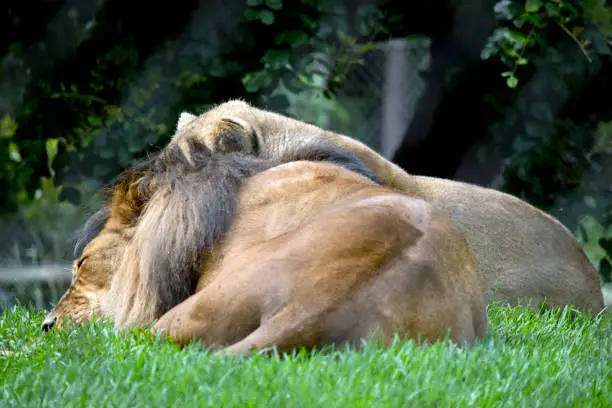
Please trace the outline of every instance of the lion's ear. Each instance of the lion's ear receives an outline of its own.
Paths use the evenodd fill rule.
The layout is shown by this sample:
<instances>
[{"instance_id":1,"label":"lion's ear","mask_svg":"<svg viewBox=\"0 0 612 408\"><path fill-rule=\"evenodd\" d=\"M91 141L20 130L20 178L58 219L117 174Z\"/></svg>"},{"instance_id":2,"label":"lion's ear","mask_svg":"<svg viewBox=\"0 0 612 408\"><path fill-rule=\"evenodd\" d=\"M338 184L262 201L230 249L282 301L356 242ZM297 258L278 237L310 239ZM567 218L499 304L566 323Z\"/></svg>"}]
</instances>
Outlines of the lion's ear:
<instances>
[{"instance_id":1,"label":"lion's ear","mask_svg":"<svg viewBox=\"0 0 612 408\"><path fill-rule=\"evenodd\" d=\"M219 119L213 131L213 150L217 152L227 153L234 152L239 152L257 155L259 154L259 144L253 128L248 121L235 117L224 117Z\"/></svg>"},{"instance_id":2,"label":"lion's ear","mask_svg":"<svg viewBox=\"0 0 612 408\"><path fill-rule=\"evenodd\" d=\"M191 122L197 118L197 116L187 112L182 112L179 117L176 130L177 132L182 130L187 124Z\"/></svg>"}]
</instances>

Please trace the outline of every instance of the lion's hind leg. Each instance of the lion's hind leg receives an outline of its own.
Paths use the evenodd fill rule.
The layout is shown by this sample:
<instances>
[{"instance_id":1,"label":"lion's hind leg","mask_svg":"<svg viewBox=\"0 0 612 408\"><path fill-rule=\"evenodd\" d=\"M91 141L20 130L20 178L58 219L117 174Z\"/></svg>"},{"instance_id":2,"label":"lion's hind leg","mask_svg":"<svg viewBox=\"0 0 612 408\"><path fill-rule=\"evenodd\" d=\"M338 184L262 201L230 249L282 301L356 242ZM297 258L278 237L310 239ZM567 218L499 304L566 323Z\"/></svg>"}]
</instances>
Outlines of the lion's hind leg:
<instances>
[{"instance_id":1,"label":"lion's hind leg","mask_svg":"<svg viewBox=\"0 0 612 408\"><path fill-rule=\"evenodd\" d=\"M247 291L242 290L231 285L214 285L198 292L177 305L161 316L152 329L153 334L161 332L162 336L170 337L176 344L183 346L200 339L208 349L217 350L235 342L245 337L259 326L261 319L261 315L257 304Z\"/></svg>"},{"instance_id":2,"label":"lion's hind leg","mask_svg":"<svg viewBox=\"0 0 612 408\"><path fill-rule=\"evenodd\" d=\"M309 348L318 344L322 334L320 316L316 309L307 308L299 302L292 302L268 319L262 318L261 312L256 302L250 301L246 291L225 291L216 287L217 291L204 290L197 293L173 308L161 317L152 329L153 334L160 332L182 346L186 345L195 340L201 340L207 349L220 351L233 355L245 355L254 350L262 350L276 346L279 352L285 352L302 347Z\"/></svg>"},{"instance_id":3,"label":"lion's hind leg","mask_svg":"<svg viewBox=\"0 0 612 408\"><path fill-rule=\"evenodd\" d=\"M274 349L279 353L285 353L301 348L310 349L319 345L323 332L319 315L313 311L308 312L296 302L290 305L268 320L243 339L219 351L219 354L235 356L246 356L256 351L270 351Z\"/></svg>"}]
</instances>

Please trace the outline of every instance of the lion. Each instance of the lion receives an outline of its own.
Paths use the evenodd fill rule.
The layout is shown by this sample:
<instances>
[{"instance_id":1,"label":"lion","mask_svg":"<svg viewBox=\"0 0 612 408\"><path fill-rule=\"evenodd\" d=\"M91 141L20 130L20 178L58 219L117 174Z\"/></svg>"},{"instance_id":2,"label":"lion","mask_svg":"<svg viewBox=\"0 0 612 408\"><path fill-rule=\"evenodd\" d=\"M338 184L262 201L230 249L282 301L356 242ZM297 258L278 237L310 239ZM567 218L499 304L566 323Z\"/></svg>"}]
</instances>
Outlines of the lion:
<instances>
[{"instance_id":1,"label":"lion","mask_svg":"<svg viewBox=\"0 0 612 408\"><path fill-rule=\"evenodd\" d=\"M496 190L451 180L409 174L359 141L279 114L257 108L241 100L231 100L215 107L199 116L185 112L180 115L175 135L170 143L185 147L186 140L202 140L210 150L222 151L229 146L237 146L255 157L286 162L293 160L292 152L295 147L317 150L319 146L334 145L354 154L389 188L422 199L449 215L464 233L475 255L485 289L487 304L493 299L504 305L538 307L575 307L586 313L599 313L604 307L601 285L597 272L570 231L556 219L535 207L513 196Z\"/></svg>"},{"instance_id":2,"label":"lion","mask_svg":"<svg viewBox=\"0 0 612 408\"><path fill-rule=\"evenodd\" d=\"M181 148L170 146L156 157L123 172L111 188L107 205L86 224L83 240L78 243L81 254L74 263L72 285L46 318L42 329L74 326L100 315L108 317L120 328L152 325L152 330L183 346L198 338L209 350L232 355L275 349L282 354L300 348L312 349L357 343L366 337L389 345L395 337L433 343L447 338L458 344L469 344L486 335L486 308L484 291L474 256L464 236L446 214L420 199L407 196L380 185L376 176L355 156L334 146L292 151L292 162L280 163L244 155L237 146L213 154L198 140L190 140Z\"/></svg>"}]
</instances>

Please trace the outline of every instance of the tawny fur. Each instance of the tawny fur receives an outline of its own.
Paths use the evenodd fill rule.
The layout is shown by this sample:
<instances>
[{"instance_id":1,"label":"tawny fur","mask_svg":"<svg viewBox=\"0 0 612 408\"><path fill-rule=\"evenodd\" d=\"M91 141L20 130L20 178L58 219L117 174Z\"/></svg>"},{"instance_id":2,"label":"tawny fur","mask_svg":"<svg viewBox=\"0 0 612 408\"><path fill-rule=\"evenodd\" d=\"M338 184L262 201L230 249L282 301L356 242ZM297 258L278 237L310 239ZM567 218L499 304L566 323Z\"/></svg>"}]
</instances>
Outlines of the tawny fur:
<instances>
[{"instance_id":1,"label":"tawny fur","mask_svg":"<svg viewBox=\"0 0 612 408\"><path fill-rule=\"evenodd\" d=\"M495 190L450 180L408 174L360 142L349 137L331 132L300 121L254 107L242 101L236 100L221 104L200 116L185 113L181 115L172 143L188 150L187 141L195 139L202 141L213 151L222 145L229 133L234 145L240 145L243 150L258 157L286 162L291 161L291 150L298 146L302 149L315 149L322 144L332 144L347 150L359 157L386 186L415 197L421 198L448 214L464 233L475 255L485 287L487 301L493 299L509 305L526 304L537 306L545 302L549 307L573 305L585 312L599 312L604 307L601 287L597 272L572 234L558 220L518 198ZM242 135L242 141L237 141L237 135Z\"/></svg>"},{"instance_id":2,"label":"tawny fur","mask_svg":"<svg viewBox=\"0 0 612 408\"><path fill-rule=\"evenodd\" d=\"M186 344L194 337L203 340L208 347L234 354L247 353L251 348L262 349L274 346L282 353L296 348L353 343L362 338L373 337L388 345L396 332L403 338L437 341L448 335L454 342L472 341L485 335L486 325L484 294L473 255L460 231L447 216L421 200L408 197L376 185L362 177L329 164L296 162L276 167L252 178L241 191L237 217L219 254L204 265L196 293L161 317L153 329L162 330L177 343Z\"/></svg>"},{"instance_id":3,"label":"tawny fur","mask_svg":"<svg viewBox=\"0 0 612 408\"><path fill-rule=\"evenodd\" d=\"M195 294L163 314L155 326L180 344L186 344L195 337L203 340L209 348L235 354L275 346L281 351L332 344L353 343L361 338L373 336L388 344L397 332L401 337L436 341L446 336L458 343L483 337L486 329L484 295L473 255L463 235L447 216L423 201L398 194L357 173L333 164L298 161L273 168L248 178L238 193L234 221L222 239L199 255L193 254L187 265L198 265ZM153 269L125 269L123 263L139 264L139 249L146 243L136 239L138 228L153 228L150 223L140 224L157 205L155 195L164 183L156 183L158 190L150 196L134 225L116 229L108 226L133 224L114 220L113 210L104 228L85 248L77 268L73 287L48 316L47 321L57 319L60 315L77 316L81 322L94 313L106 314L121 325L120 316L139 305L113 301L107 296L119 287L136 297L139 281L164 279ZM105 297L104 308L97 307L100 301L92 301L90 310L83 302L83 292ZM116 255L104 257L106 265L87 263L98 253L108 254L107 244ZM136 324L147 324L159 316L146 316L152 309L148 306ZM185 208L174 207L176 214L152 212L174 221ZM142 286L152 298L159 297L159 285ZM193 245L190 237L173 249L180 251ZM204 222L191 228L206 230L211 222ZM99 270L114 272L97 279ZM181 190L174 190L177 197L190 196ZM200 172L201 178L214 177ZM160 253L157 260L168 256Z\"/></svg>"}]
</instances>

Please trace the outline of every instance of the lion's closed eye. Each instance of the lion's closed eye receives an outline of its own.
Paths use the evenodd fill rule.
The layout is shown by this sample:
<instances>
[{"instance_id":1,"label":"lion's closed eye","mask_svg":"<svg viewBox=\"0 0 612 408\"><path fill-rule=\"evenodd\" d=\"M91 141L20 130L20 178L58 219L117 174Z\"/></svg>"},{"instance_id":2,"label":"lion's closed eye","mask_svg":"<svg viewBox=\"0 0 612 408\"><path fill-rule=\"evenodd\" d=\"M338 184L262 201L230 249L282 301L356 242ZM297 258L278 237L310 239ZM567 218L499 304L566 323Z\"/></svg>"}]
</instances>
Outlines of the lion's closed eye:
<instances>
[{"instance_id":1,"label":"lion's closed eye","mask_svg":"<svg viewBox=\"0 0 612 408\"><path fill-rule=\"evenodd\" d=\"M84 262L88 257L86 255L78 260L76 264L76 268L77 270L81 268Z\"/></svg>"},{"instance_id":2,"label":"lion's closed eye","mask_svg":"<svg viewBox=\"0 0 612 408\"><path fill-rule=\"evenodd\" d=\"M235 121L231 119L227 118L222 118L220 121L235 127L241 130L244 130L244 128L242 125Z\"/></svg>"},{"instance_id":3,"label":"lion's closed eye","mask_svg":"<svg viewBox=\"0 0 612 408\"><path fill-rule=\"evenodd\" d=\"M238 133L231 134L230 139L236 136L240 136L240 144L244 143L242 137L247 137L247 140L251 143L252 154L258 157L260 150L259 141L252 128L245 124L239 123L238 121L228 118L222 118L220 121L226 125L228 125L228 130ZM244 149L244 146L240 146L239 149ZM233 151L238 151L235 146ZM225 136L227 137L227 133Z\"/></svg>"}]
</instances>

